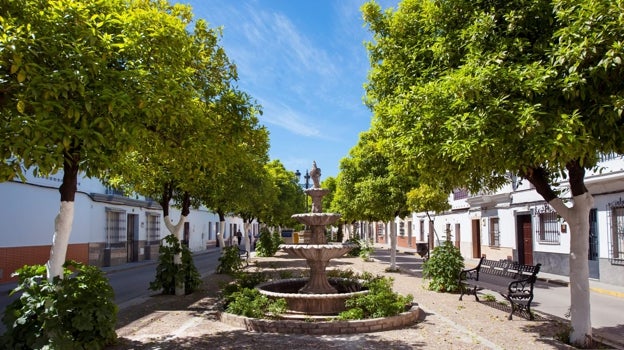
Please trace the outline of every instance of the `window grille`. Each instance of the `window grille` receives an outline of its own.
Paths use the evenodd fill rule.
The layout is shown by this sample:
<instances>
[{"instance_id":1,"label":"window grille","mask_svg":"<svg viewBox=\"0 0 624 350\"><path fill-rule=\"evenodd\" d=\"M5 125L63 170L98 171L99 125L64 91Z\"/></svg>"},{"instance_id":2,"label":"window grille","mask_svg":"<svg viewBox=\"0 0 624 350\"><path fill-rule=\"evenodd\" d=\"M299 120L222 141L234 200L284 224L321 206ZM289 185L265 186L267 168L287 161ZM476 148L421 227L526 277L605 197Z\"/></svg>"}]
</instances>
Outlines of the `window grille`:
<instances>
[{"instance_id":1,"label":"window grille","mask_svg":"<svg viewBox=\"0 0 624 350\"><path fill-rule=\"evenodd\" d=\"M537 236L540 243L549 244L560 244L560 227L559 218L557 214L548 204L544 204L541 208L536 208L535 213L539 220L539 224L537 227Z\"/></svg>"},{"instance_id":2,"label":"window grille","mask_svg":"<svg viewBox=\"0 0 624 350\"><path fill-rule=\"evenodd\" d=\"M489 232L490 238L490 245L492 246L496 246L496 247L500 246L500 239L499 222L499 218L490 218Z\"/></svg>"},{"instance_id":3,"label":"window grille","mask_svg":"<svg viewBox=\"0 0 624 350\"><path fill-rule=\"evenodd\" d=\"M621 156L619 154L614 152L609 152L611 153L599 153L598 158L599 158L599 162L604 162L616 159Z\"/></svg>"},{"instance_id":4,"label":"window grille","mask_svg":"<svg viewBox=\"0 0 624 350\"><path fill-rule=\"evenodd\" d=\"M107 247L120 247L125 245L126 235L126 218L125 211L111 208L106 208L106 227Z\"/></svg>"},{"instance_id":5,"label":"window grille","mask_svg":"<svg viewBox=\"0 0 624 350\"><path fill-rule=\"evenodd\" d=\"M147 232L147 240L148 244L159 244L160 240L160 215L156 214L148 213L146 214L147 228L146 226Z\"/></svg>"},{"instance_id":6,"label":"window grille","mask_svg":"<svg viewBox=\"0 0 624 350\"><path fill-rule=\"evenodd\" d=\"M453 192L453 200L457 200L464 199L468 197L468 191L465 189L455 189Z\"/></svg>"},{"instance_id":7,"label":"window grille","mask_svg":"<svg viewBox=\"0 0 624 350\"><path fill-rule=\"evenodd\" d=\"M609 218L610 225L607 226L611 232L607 235L609 248L609 259L612 264L624 265L624 201L620 198L619 200L608 204L608 209L607 213L612 217Z\"/></svg>"},{"instance_id":8,"label":"window grille","mask_svg":"<svg viewBox=\"0 0 624 350\"><path fill-rule=\"evenodd\" d=\"M588 260L594 261L598 260L599 253L598 251L599 247L598 240L598 228L597 213L597 209L594 208L590 210L589 221L590 225L589 236L589 243Z\"/></svg>"}]
</instances>

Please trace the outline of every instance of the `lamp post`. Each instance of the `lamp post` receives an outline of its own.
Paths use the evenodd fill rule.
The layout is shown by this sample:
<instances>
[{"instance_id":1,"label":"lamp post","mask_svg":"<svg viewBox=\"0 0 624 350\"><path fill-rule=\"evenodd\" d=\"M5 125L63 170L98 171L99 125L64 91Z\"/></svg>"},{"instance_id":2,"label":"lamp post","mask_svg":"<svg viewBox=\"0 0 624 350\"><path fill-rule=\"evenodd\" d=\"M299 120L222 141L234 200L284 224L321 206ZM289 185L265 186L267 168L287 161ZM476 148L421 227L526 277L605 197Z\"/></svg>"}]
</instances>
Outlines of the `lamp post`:
<instances>
[{"instance_id":1,"label":"lamp post","mask_svg":"<svg viewBox=\"0 0 624 350\"><path fill-rule=\"evenodd\" d=\"M307 168L304 176L305 182L306 183L300 183L299 185L307 190L308 189L310 185L310 181L311 177ZM298 169L297 171L296 169L295 174L298 184L301 179L301 173ZM305 208L306 212L308 211L308 207L307 194L304 196L305 204Z\"/></svg>"}]
</instances>

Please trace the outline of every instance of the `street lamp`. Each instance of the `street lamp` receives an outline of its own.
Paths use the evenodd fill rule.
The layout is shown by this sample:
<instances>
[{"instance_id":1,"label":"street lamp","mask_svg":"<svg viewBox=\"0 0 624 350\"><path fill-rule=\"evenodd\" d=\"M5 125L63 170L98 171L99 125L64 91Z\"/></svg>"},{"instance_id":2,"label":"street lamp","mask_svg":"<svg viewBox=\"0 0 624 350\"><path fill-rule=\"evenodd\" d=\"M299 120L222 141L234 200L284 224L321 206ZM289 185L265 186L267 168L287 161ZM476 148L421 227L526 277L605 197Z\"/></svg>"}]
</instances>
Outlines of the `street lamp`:
<instances>
[{"instance_id":1,"label":"street lamp","mask_svg":"<svg viewBox=\"0 0 624 350\"><path fill-rule=\"evenodd\" d=\"M306 190L308 189L310 185L310 181L311 177L307 168L304 176L305 182L306 183L298 183L301 179L301 172L298 170L295 171L295 175L297 179L298 184ZM305 205L306 213L308 210L308 206L307 193L304 198L305 200Z\"/></svg>"}]
</instances>

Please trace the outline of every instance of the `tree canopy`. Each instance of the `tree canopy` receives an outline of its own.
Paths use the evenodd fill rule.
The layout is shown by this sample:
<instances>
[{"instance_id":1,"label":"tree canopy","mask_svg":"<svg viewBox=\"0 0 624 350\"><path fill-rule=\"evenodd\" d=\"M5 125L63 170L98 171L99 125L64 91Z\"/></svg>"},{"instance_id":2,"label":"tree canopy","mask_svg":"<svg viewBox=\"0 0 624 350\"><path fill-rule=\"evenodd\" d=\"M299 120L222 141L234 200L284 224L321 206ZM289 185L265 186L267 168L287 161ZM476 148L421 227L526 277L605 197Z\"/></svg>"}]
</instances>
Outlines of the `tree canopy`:
<instances>
[{"instance_id":1,"label":"tree canopy","mask_svg":"<svg viewBox=\"0 0 624 350\"><path fill-rule=\"evenodd\" d=\"M373 34L373 40L367 44L371 63L366 90L366 102L373 110L375 123L379 123L387 141L384 151L393 165L405 171L417 173L422 183L441 189L466 188L475 193L480 190L494 190L507 181L505 174L510 171L529 180L538 192L571 226L571 241L572 343L585 343L591 336L587 274L587 243L589 210L593 201L584 184L585 171L596 166L597 153L624 152L624 123L622 117L624 94L624 72L622 61L624 29L621 3L608 0L526 0L493 2L477 0L438 1L402 0L396 9L383 10L372 0L362 7L365 20ZM573 205L569 208L565 203L555 180L567 178Z\"/></svg>"}]
</instances>

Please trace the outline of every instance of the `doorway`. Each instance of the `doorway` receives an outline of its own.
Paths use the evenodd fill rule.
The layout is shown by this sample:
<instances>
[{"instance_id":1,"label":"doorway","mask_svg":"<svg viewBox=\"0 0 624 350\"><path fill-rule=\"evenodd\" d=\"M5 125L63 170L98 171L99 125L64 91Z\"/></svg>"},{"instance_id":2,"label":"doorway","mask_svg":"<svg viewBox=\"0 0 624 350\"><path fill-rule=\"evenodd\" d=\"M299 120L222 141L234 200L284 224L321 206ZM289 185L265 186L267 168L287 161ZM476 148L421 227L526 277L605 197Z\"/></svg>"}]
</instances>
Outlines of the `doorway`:
<instances>
[{"instance_id":1,"label":"doorway","mask_svg":"<svg viewBox=\"0 0 624 350\"><path fill-rule=\"evenodd\" d=\"M531 215L529 214L522 214L517 216L516 226L516 237L518 252L518 261L520 264L533 265L533 247Z\"/></svg>"},{"instance_id":2,"label":"doorway","mask_svg":"<svg viewBox=\"0 0 624 350\"><path fill-rule=\"evenodd\" d=\"M597 213L597 209L594 208L590 210L589 221L589 249L588 251L589 277L593 279L599 279L600 277L599 261L598 257L599 241L598 230Z\"/></svg>"},{"instance_id":3,"label":"doorway","mask_svg":"<svg viewBox=\"0 0 624 350\"><path fill-rule=\"evenodd\" d=\"M480 219L473 219L472 222L472 258L477 258L477 259L481 257L481 246L480 242L481 242Z\"/></svg>"},{"instance_id":4,"label":"doorway","mask_svg":"<svg viewBox=\"0 0 624 350\"><path fill-rule=\"evenodd\" d=\"M127 262L134 262L138 261L139 255L138 239L139 227L138 229L139 222L137 214L128 214L127 217Z\"/></svg>"}]
</instances>

